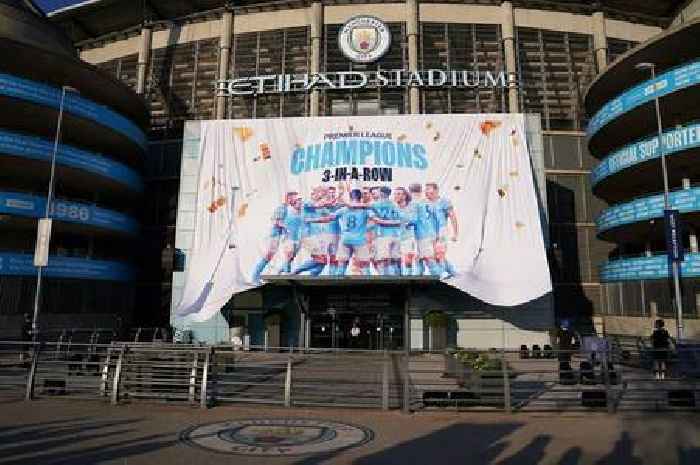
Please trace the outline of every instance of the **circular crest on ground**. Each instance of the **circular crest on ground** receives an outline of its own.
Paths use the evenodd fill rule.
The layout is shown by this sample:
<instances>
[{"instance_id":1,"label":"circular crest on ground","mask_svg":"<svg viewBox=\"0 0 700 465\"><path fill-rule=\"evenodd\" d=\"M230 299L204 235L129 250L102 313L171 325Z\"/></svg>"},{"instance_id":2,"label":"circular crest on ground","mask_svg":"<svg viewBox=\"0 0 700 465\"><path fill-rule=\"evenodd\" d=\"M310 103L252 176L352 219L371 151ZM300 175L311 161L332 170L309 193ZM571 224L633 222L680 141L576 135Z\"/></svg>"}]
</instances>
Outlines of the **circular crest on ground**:
<instances>
[{"instance_id":1,"label":"circular crest on ground","mask_svg":"<svg viewBox=\"0 0 700 465\"><path fill-rule=\"evenodd\" d=\"M181 436L186 443L219 453L265 456L299 455L323 453L358 446L373 439L373 432L367 428L350 424L316 419L272 418L232 420L196 426L183 432Z\"/></svg>"}]
</instances>

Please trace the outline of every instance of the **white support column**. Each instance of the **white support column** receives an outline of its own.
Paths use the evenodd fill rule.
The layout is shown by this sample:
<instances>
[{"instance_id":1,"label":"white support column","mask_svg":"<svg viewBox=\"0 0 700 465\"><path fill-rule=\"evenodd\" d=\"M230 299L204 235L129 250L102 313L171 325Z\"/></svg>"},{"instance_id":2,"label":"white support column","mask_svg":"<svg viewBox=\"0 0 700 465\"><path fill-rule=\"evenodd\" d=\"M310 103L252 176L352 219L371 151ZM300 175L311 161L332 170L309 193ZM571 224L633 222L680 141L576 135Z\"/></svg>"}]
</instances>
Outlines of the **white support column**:
<instances>
[{"instance_id":1,"label":"white support column","mask_svg":"<svg viewBox=\"0 0 700 465\"><path fill-rule=\"evenodd\" d=\"M602 11L593 12L592 19L593 37L595 54L598 74L604 71L607 66L607 42L606 35L605 16Z\"/></svg>"},{"instance_id":2,"label":"white support column","mask_svg":"<svg viewBox=\"0 0 700 465\"><path fill-rule=\"evenodd\" d=\"M218 80L226 80L229 76L229 67L231 51L233 20L233 11L228 7L222 14L220 36L219 65ZM216 99L216 119L221 119L225 118L226 102L226 97L222 95L218 95Z\"/></svg>"},{"instance_id":3,"label":"white support column","mask_svg":"<svg viewBox=\"0 0 700 465\"><path fill-rule=\"evenodd\" d=\"M519 98L517 84L517 70L515 52L515 38L514 34L515 28L513 6L511 1L503 1L501 5L502 13L501 28L505 59L506 71L508 75L508 82L509 86L508 91L509 113L519 113Z\"/></svg>"},{"instance_id":4,"label":"white support column","mask_svg":"<svg viewBox=\"0 0 700 465\"><path fill-rule=\"evenodd\" d=\"M408 43L408 59L409 71L418 71L419 64L418 61L418 51L419 11L418 0L406 0L406 27ZM420 114L420 90L416 87L410 87L409 92L410 114Z\"/></svg>"},{"instance_id":5,"label":"white support column","mask_svg":"<svg viewBox=\"0 0 700 465\"><path fill-rule=\"evenodd\" d=\"M319 73L321 69L321 42L323 35L323 4L319 1L314 1L311 6L311 46L310 67L309 74ZM310 96L310 116L318 116L320 108L320 93L318 89L313 89Z\"/></svg>"},{"instance_id":6,"label":"white support column","mask_svg":"<svg viewBox=\"0 0 700 465\"><path fill-rule=\"evenodd\" d=\"M148 21L142 25L137 67L137 80L136 93L142 96L145 92L146 76L150 63L151 55L152 33L152 26Z\"/></svg>"}]
</instances>

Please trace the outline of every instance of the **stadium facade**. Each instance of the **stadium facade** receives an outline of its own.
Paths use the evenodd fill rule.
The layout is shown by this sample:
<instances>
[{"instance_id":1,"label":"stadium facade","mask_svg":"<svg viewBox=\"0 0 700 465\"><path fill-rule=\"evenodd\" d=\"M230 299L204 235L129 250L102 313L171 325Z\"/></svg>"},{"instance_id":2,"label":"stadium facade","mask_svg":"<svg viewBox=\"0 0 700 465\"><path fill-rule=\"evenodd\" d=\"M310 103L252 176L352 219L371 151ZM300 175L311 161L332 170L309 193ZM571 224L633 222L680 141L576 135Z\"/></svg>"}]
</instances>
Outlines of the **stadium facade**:
<instances>
[{"instance_id":1,"label":"stadium facade","mask_svg":"<svg viewBox=\"0 0 700 465\"><path fill-rule=\"evenodd\" d=\"M140 168L147 145L148 111L143 100L118 80L80 60L71 41L60 28L52 24L29 1L1 1L0 6L0 38L4 58L0 67L0 264L0 326L5 337L19 337L24 314L33 312L37 270L33 265L37 220L47 213L53 218L52 237L40 308L40 327L45 333L54 328L77 328L113 327L119 315L126 325L131 323L137 270L133 248L140 231L136 205L144 189ZM61 110L61 135L55 158L55 187L50 209L46 208L54 142Z\"/></svg>"},{"instance_id":2,"label":"stadium facade","mask_svg":"<svg viewBox=\"0 0 700 465\"><path fill-rule=\"evenodd\" d=\"M553 298L558 317L576 321L581 328L603 330L603 322L614 322L620 312L609 304L614 281L602 283L598 266L619 252L616 242L596 227L596 219L611 203L624 198L592 193L590 174L605 154L587 143L585 132L588 122L584 100L586 89L608 66L630 50L661 33L669 24L686 22L697 10L695 2L606 0L598 2L545 1L457 1L353 2L341 1L227 2L211 0L194 2L149 1L134 9L132 1L86 1L52 12L49 17L69 34L82 59L117 78L145 97L151 109L151 129L147 156L144 242L150 245L150 257L158 250L164 250L164 264L173 248L187 249L187 245L176 241L183 133L185 120L382 114L519 112L539 115L543 138L550 262L554 287ZM517 88L404 87L318 90L313 92L265 93L228 97L217 94L216 81L265 75L357 72L376 72L384 69L425 70L469 69L475 72L506 72L517 77ZM390 289L368 306L407 307L418 331L424 312L443 308L458 316L456 324L480 328L496 312L504 312L446 290L432 289L422 294L430 298L392 301L398 293ZM388 25L392 40L387 54L371 64L354 64L340 52L337 39L342 25L354 15L372 15ZM278 285L236 295L214 326L220 340L228 337L228 327L244 324L259 335L269 309L287 306L289 292ZM144 274L140 287L144 296L138 308L160 308L164 314L179 298L180 276L176 273L172 283L157 265ZM657 313L663 316L670 294L659 284L656 301L647 293L634 313L625 313L625 318L648 326L650 302L656 302ZM364 301L349 302L359 294L337 289L316 293L318 308L368 305ZM516 308L507 320L515 328L543 330L543 319ZM289 326L282 336L282 343L290 343L299 329ZM621 175L609 184L613 190L625 184ZM687 317L695 316L695 305L685 307ZM626 331L630 326L622 323L614 328Z\"/></svg>"},{"instance_id":3,"label":"stadium facade","mask_svg":"<svg viewBox=\"0 0 700 465\"><path fill-rule=\"evenodd\" d=\"M607 261L601 264L601 278L603 294L602 310L608 332L635 335L648 335L651 321L664 317L674 337L678 329L676 317L680 310L684 337L697 338L699 330L697 316L700 294L698 259L698 211L696 178L700 169L696 158L700 145L700 127L697 122L700 112L696 105L700 80L700 45L696 39L700 31L700 19L688 17L698 13L699 1L687 5L682 11L686 18L620 58L593 82L586 96L586 108L591 118L587 132L590 152L601 161L593 168L591 178L593 193L608 204L596 220L598 237L613 244L615 248ZM678 210L681 227L677 238L683 250L678 291L678 301L667 250L664 209ZM668 172L668 206L664 198L664 169ZM660 106L657 114L655 103L657 98ZM658 131L663 131L660 143Z\"/></svg>"}]
</instances>

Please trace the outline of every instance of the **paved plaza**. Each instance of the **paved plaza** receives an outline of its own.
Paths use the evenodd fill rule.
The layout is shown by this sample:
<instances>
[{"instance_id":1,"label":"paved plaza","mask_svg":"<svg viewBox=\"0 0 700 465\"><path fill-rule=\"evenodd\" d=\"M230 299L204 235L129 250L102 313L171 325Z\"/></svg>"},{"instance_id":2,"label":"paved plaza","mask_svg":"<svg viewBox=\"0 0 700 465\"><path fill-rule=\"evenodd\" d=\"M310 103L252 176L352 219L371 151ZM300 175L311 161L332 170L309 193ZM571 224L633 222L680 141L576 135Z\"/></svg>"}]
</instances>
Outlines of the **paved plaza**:
<instances>
[{"instance_id":1,"label":"paved plaza","mask_svg":"<svg viewBox=\"0 0 700 465\"><path fill-rule=\"evenodd\" d=\"M536 465L632 464L637 465L700 464L700 416L692 413L631 413L610 415L602 413L518 414L435 412L408 415L395 411L249 407L220 407L208 410L172 405L145 403L113 406L94 401L77 402L53 399L29 402L11 401L0 404L0 464L62 464L71 465L94 464L168 464L316 465L325 464L379 465L403 464ZM309 448L284 447L282 443L247 449L230 442L235 435L242 442L252 438L285 442L270 435L270 431L293 431L299 444L307 436ZM228 425L229 431L216 432L217 425ZM329 450L323 451L323 435L328 439ZM277 455L277 445L281 452L294 455Z\"/></svg>"}]
</instances>

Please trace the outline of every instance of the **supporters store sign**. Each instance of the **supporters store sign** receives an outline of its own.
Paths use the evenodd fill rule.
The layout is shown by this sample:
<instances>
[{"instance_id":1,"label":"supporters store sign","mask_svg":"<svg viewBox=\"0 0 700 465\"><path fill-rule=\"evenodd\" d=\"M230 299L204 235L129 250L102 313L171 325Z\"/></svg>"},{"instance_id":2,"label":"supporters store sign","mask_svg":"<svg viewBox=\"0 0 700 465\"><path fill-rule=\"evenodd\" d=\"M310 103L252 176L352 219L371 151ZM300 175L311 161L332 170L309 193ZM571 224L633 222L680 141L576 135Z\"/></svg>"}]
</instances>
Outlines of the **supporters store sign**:
<instances>
[{"instance_id":1,"label":"supporters store sign","mask_svg":"<svg viewBox=\"0 0 700 465\"><path fill-rule=\"evenodd\" d=\"M176 316L194 315L197 320L206 320L236 293L260 285L273 276L315 276L341 280L348 276L384 276L400 278L432 275L490 304L511 306L527 302L552 290L550 281L522 115L421 115L407 116L299 118L213 121L201 122L196 157L199 163L192 246L188 254L183 297L176 310Z\"/></svg>"}]
</instances>

